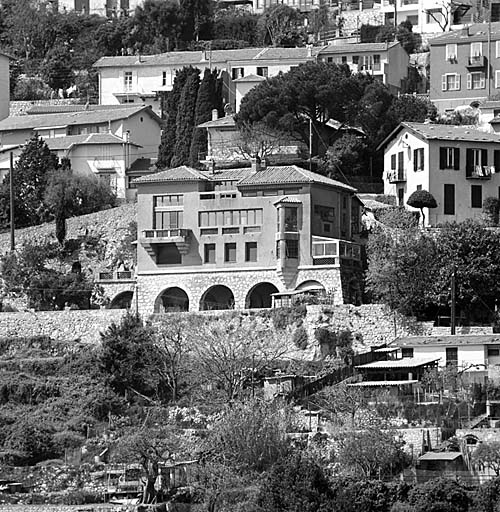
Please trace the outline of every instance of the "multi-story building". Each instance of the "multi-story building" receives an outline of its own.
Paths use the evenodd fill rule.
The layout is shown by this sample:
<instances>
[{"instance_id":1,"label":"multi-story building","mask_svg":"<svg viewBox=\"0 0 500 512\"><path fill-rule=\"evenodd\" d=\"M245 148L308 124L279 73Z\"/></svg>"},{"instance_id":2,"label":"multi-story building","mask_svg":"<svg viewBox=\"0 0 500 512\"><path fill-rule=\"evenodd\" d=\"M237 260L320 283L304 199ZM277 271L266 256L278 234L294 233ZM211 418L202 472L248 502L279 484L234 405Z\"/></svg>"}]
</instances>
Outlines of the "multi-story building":
<instances>
[{"instance_id":1,"label":"multi-story building","mask_svg":"<svg viewBox=\"0 0 500 512\"><path fill-rule=\"evenodd\" d=\"M396 93L404 90L405 85L408 74L409 56L398 41L389 43L355 43L339 45L331 44L321 49L318 54L318 60L325 62L341 64L346 63L355 74L359 72L370 74L387 85L392 92Z\"/></svg>"},{"instance_id":2,"label":"multi-story building","mask_svg":"<svg viewBox=\"0 0 500 512\"><path fill-rule=\"evenodd\" d=\"M474 102L480 102L496 96L500 93L500 22L488 24L475 24L453 32L448 32L430 40L430 100L435 104L439 111L454 110L457 106L468 105Z\"/></svg>"},{"instance_id":3,"label":"multi-story building","mask_svg":"<svg viewBox=\"0 0 500 512\"><path fill-rule=\"evenodd\" d=\"M292 67L315 59L320 48L305 47L303 48L263 48L208 51L190 51L170 52L156 55L140 56L103 57L94 64L99 76L99 103L103 105L113 105L125 103L146 103L156 111L160 112L160 92L171 91L177 70L186 66L192 66L201 70L210 69L218 69L224 80L224 102L236 106L236 86L233 81L251 75L259 76L264 78L274 76L281 72L287 72ZM241 85L240 89L249 90L248 86Z\"/></svg>"},{"instance_id":4,"label":"multi-story building","mask_svg":"<svg viewBox=\"0 0 500 512\"><path fill-rule=\"evenodd\" d=\"M342 303L348 290L346 280L353 286L353 274L360 264L360 246L351 241L359 226L359 204L354 195L355 189L336 181L295 166L263 167L253 161L252 167L233 169L200 171L184 166L159 172L137 180L138 194L138 244L136 304L142 314L172 310L198 310L271 307L273 297L287 297L304 290L322 290L331 293L336 302Z\"/></svg>"},{"instance_id":5,"label":"multi-story building","mask_svg":"<svg viewBox=\"0 0 500 512\"><path fill-rule=\"evenodd\" d=\"M488 133L463 126L416 123L401 123L382 143L378 149L384 148L384 194L396 196L399 205L405 206L410 195L415 191L421 189L429 191L436 199L437 207L432 209L424 209L426 225L433 226L452 221L460 221L481 216L483 201L486 197L499 197L500 175L500 134Z\"/></svg>"},{"instance_id":6,"label":"multi-story building","mask_svg":"<svg viewBox=\"0 0 500 512\"><path fill-rule=\"evenodd\" d=\"M105 17L115 17L126 16L133 13L136 7L141 6L144 2L144 0L56 0L60 12L67 12L74 11L81 14L92 15L97 15Z\"/></svg>"}]
</instances>

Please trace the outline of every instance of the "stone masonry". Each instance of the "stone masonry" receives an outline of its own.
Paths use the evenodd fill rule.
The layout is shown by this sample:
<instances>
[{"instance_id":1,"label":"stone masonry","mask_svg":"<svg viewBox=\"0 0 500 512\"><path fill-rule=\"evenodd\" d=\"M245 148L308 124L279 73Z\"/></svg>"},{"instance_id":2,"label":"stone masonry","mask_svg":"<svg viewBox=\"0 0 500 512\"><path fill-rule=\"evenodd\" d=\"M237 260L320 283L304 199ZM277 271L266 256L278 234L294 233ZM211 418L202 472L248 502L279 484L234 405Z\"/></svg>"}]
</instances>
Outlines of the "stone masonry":
<instances>
[{"instance_id":1,"label":"stone masonry","mask_svg":"<svg viewBox=\"0 0 500 512\"><path fill-rule=\"evenodd\" d=\"M255 286L261 283L271 283L281 292L294 289L300 284L311 280L319 282L328 291L333 293L335 303L339 304L343 303L340 269L336 268L321 269L309 268L299 269L293 281L286 287L275 270L258 270L250 268L231 271L216 271L190 273L186 272L178 272L174 274L145 274L137 276L137 301L139 313L145 316L158 312L161 294L172 287L178 287L185 291L189 299L189 311L199 311L201 301L205 292L215 285L222 285L228 287L234 295L234 309L245 309L249 294Z\"/></svg>"}]
</instances>

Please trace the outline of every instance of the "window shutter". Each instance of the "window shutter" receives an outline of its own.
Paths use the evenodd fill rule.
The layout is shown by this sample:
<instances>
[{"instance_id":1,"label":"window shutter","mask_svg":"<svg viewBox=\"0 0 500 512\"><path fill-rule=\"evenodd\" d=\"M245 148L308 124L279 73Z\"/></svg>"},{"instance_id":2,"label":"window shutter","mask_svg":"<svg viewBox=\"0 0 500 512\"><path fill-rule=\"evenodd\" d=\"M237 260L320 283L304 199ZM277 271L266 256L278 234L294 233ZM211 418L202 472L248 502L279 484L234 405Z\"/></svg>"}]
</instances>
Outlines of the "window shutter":
<instances>
[{"instance_id":1,"label":"window shutter","mask_svg":"<svg viewBox=\"0 0 500 512\"><path fill-rule=\"evenodd\" d=\"M402 172L403 171L404 163L404 154L403 152L399 152L398 155L398 172Z\"/></svg>"},{"instance_id":2,"label":"window shutter","mask_svg":"<svg viewBox=\"0 0 500 512\"><path fill-rule=\"evenodd\" d=\"M447 89L447 84L446 75L442 75L442 91L446 91Z\"/></svg>"},{"instance_id":3,"label":"window shutter","mask_svg":"<svg viewBox=\"0 0 500 512\"><path fill-rule=\"evenodd\" d=\"M458 148L454 148L454 170L459 170L460 168L460 149Z\"/></svg>"},{"instance_id":4,"label":"window shutter","mask_svg":"<svg viewBox=\"0 0 500 512\"><path fill-rule=\"evenodd\" d=\"M472 75L471 73L467 73L467 89L472 89Z\"/></svg>"},{"instance_id":5,"label":"window shutter","mask_svg":"<svg viewBox=\"0 0 500 512\"><path fill-rule=\"evenodd\" d=\"M456 90L460 90L461 84L461 75L456 75L455 78Z\"/></svg>"},{"instance_id":6,"label":"window shutter","mask_svg":"<svg viewBox=\"0 0 500 512\"><path fill-rule=\"evenodd\" d=\"M495 150L494 153L494 162L495 170L496 172L500 172L500 150Z\"/></svg>"},{"instance_id":7,"label":"window shutter","mask_svg":"<svg viewBox=\"0 0 500 512\"><path fill-rule=\"evenodd\" d=\"M467 149L466 152L466 175L468 176L472 174L473 173L474 161L473 150L471 149Z\"/></svg>"},{"instance_id":8,"label":"window shutter","mask_svg":"<svg viewBox=\"0 0 500 512\"><path fill-rule=\"evenodd\" d=\"M446 148L442 147L440 147L439 156L439 163L440 161L439 168L441 169L445 169L446 167Z\"/></svg>"},{"instance_id":9,"label":"window shutter","mask_svg":"<svg viewBox=\"0 0 500 512\"><path fill-rule=\"evenodd\" d=\"M418 149L415 149L413 152L413 169L415 173L418 169Z\"/></svg>"},{"instance_id":10,"label":"window shutter","mask_svg":"<svg viewBox=\"0 0 500 512\"><path fill-rule=\"evenodd\" d=\"M481 152L481 165L484 166L488 165L488 153L486 149L482 149Z\"/></svg>"},{"instance_id":11,"label":"window shutter","mask_svg":"<svg viewBox=\"0 0 500 512\"><path fill-rule=\"evenodd\" d=\"M481 72L480 81L480 88L485 88L485 73L483 72Z\"/></svg>"}]
</instances>

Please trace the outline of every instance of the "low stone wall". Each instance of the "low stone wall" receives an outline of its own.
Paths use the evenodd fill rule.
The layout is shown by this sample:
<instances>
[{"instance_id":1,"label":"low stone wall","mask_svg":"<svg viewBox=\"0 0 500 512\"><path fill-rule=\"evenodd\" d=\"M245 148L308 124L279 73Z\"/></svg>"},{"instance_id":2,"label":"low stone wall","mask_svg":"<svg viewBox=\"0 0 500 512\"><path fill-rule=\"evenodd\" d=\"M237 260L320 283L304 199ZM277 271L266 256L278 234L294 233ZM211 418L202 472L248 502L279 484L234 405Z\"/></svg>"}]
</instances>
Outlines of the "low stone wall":
<instances>
[{"instance_id":1,"label":"low stone wall","mask_svg":"<svg viewBox=\"0 0 500 512\"><path fill-rule=\"evenodd\" d=\"M88 343L94 343L99 341L101 333L113 322L118 323L127 310L115 309L104 310L74 310L64 311L30 312L0 313L0 336L26 337L42 335L47 336L53 339L70 341L75 340Z\"/></svg>"},{"instance_id":2,"label":"low stone wall","mask_svg":"<svg viewBox=\"0 0 500 512\"><path fill-rule=\"evenodd\" d=\"M0 505L0 512L78 512L82 511L95 512L110 512L114 510L119 510L119 507L114 507L110 505L104 504L73 505L51 505L47 504L33 505L18 504L14 505L10 504Z\"/></svg>"},{"instance_id":3,"label":"low stone wall","mask_svg":"<svg viewBox=\"0 0 500 512\"><path fill-rule=\"evenodd\" d=\"M59 98L53 98L55 99L43 100L19 101L10 101L10 116L19 116L26 115L29 110L35 106L63 106L80 104L82 102L78 99L70 98L65 99Z\"/></svg>"}]
</instances>

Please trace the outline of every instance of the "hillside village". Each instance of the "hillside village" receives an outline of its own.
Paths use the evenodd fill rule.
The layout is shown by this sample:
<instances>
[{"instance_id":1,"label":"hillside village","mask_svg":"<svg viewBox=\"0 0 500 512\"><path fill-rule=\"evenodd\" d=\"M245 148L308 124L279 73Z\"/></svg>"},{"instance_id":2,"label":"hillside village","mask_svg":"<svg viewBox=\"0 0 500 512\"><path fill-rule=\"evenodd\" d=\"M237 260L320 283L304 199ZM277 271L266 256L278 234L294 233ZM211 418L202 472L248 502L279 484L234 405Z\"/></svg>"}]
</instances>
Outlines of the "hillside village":
<instances>
[{"instance_id":1,"label":"hillside village","mask_svg":"<svg viewBox=\"0 0 500 512\"><path fill-rule=\"evenodd\" d=\"M285 512L302 511L410 512L437 511L494 512L500 508L500 183L500 12L496 3L431 1L302 2L126 0L3 0L0 11L0 512L165 510Z\"/></svg>"}]
</instances>

